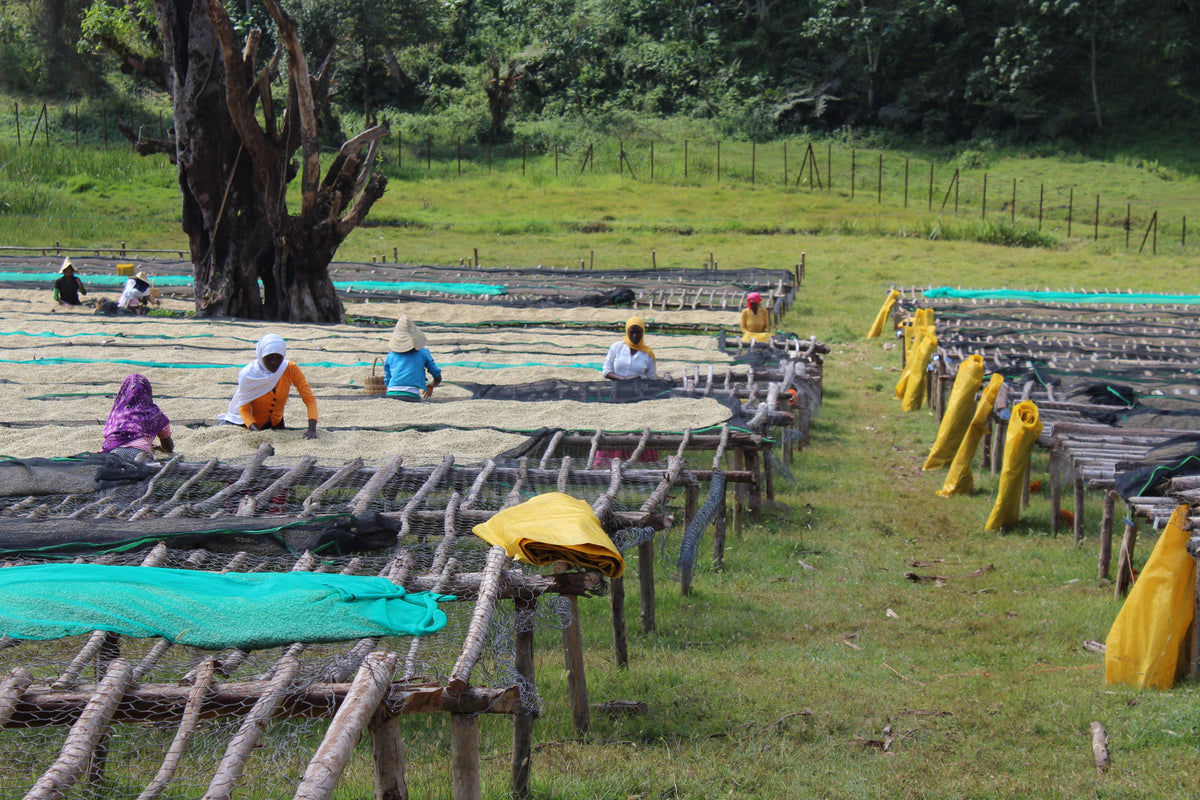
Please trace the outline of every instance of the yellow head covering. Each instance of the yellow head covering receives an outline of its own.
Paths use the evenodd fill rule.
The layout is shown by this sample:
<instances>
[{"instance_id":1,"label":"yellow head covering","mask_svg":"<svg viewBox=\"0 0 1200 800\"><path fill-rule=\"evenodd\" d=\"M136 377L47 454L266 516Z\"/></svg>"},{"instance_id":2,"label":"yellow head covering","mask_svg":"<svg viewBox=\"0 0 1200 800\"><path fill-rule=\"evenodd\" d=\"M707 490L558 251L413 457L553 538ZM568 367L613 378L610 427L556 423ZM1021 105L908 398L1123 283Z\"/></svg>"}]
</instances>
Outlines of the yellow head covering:
<instances>
[{"instance_id":1,"label":"yellow head covering","mask_svg":"<svg viewBox=\"0 0 1200 800\"><path fill-rule=\"evenodd\" d=\"M625 343L632 349L641 351L647 354L656 364L656 358L654 352L645 342L645 335L646 327L644 321L639 317L634 316L628 319L625 325ZM631 341L629 335L629 329L636 326L640 328L643 332L642 340L636 344Z\"/></svg>"}]
</instances>

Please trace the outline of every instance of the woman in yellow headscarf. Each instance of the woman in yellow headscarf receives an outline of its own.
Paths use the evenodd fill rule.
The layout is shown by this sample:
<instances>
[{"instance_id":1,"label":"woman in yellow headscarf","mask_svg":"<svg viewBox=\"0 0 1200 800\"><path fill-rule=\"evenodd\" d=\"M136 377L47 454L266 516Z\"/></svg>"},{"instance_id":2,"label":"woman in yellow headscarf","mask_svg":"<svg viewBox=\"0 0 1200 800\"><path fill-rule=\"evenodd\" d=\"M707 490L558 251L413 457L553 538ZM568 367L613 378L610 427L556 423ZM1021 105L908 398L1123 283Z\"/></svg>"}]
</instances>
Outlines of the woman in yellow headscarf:
<instances>
[{"instance_id":1,"label":"woman in yellow headscarf","mask_svg":"<svg viewBox=\"0 0 1200 800\"><path fill-rule=\"evenodd\" d=\"M626 322L624 340L615 342L610 346L601 371L605 378L612 380L627 380L637 378L655 378L656 360L653 350L644 342L645 326L644 321L639 317L631 317Z\"/></svg>"},{"instance_id":2,"label":"woman in yellow headscarf","mask_svg":"<svg viewBox=\"0 0 1200 800\"><path fill-rule=\"evenodd\" d=\"M625 324L625 338L612 344L607 353L602 370L604 377L610 380L621 381L643 378L651 379L655 377L656 363L654 352L644 341L645 323L640 317L631 317ZM624 449L601 449L596 452L593 462L595 466L602 466L615 458L626 460L631 456L633 451ZM644 448L641 452L640 461L652 462L658 460L658 451L650 448Z\"/></svg>"}]
</instances>

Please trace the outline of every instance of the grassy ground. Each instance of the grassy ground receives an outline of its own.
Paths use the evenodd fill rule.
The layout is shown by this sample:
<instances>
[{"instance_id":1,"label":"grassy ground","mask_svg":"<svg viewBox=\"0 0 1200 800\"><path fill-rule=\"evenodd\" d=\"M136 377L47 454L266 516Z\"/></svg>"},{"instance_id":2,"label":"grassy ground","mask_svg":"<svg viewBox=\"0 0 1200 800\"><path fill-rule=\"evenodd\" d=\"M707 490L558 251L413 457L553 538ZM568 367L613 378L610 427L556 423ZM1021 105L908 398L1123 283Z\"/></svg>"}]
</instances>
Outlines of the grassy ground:
<instances>
[{"instance_id":1,"label":"grassy ground","mask_svg":"<svg viewBox=\"0 0 1200 800\"><path fill-rule=\"evenodd\" d=\"M899 373L897 352L863 337L889 284L1194 291L1194 246L1160 242L1158 256L1126 249L1116 233L1095 244L1085 228L1067 237L1062 215L1044 225L1050 247L991 246L986 222L889 206L886 215L868 198L746 186L654 186L611 178L530 181L509 174L395 179L372 219L393 222L356 231L339 256L451 263L478 255L483 264L573 264L592 259L597 268L649 267L652 250L660 267L698 266L712 254L722 267L789 267L804 258L808 276L785 328L829 342L824 407L775 509L729 544L723 572L702 559L691 596L680 596L668 553L658 565L657 631L640 633L636 593L629 597L631 665L624 671L613 666L605 598L582 602L590 700L644 700L646 716L593 716L591 733L580 740L571 730L559 637L552 629L540 633L537 671L546 712L535 728L534 792L538 798L793 798L1191 797L1200 749L1193 684L1158 693L1104 685L1102 659L1081 649L1084 639L1104 639L1120 605L1096 574L1098 498L1088 507L1089 538L1077 549L1069 536L1051 536L1047 499L1035 495L1020 527L1004 536L982 531L995 489L995 476L976 474L976 495L937 499L943 476L919 471L937 428L929 412L901 413L891 391ZM41 211L0 214L0 241L92 245L111 242L115 230L133 246L180 247L177 216L162 170L72 192L67 178L93 169L67 164L27 172L4 192L47 198ZM1027 158L1004 163L1028 185L1086 183L1130 199L1151 196L1178 219L1200 203L1194 176L1159 174L1128 155L1122 164ZM412 797L449 798L448 727L441 718L406 723ZM508 782L509 728L503 719L484 719L485 796L502 797ZM1089 722L1102 721L1109 734L1114 769L1098 777L1092 763ZM369 797L369 778L346 781L339 798ZM941 584L906 580L908 571L945 577ZM1035 230L1035 221L1023 205L1018 226Z\"/></svg>"}]
</instances>

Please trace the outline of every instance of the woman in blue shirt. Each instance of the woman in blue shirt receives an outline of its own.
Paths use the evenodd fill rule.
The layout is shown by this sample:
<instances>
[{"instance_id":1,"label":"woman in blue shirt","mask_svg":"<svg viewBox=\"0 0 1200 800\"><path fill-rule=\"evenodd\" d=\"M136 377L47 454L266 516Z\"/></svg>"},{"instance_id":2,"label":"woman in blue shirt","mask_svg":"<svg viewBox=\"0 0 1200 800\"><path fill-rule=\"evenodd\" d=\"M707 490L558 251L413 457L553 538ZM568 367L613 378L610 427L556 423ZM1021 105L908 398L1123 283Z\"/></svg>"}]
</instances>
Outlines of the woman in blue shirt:
<instances>
[{"instance_id":1,"label":"woman in blue shirt","mask_svg":"<svg viewBox=\"0 0 1200 800\"><path fill-rule=\"evenodd\" d=\"M426 346L427 338L407 316L402 314L399 318L389 341L389 350L384 363L384 379L387 397L413 402L431 397L433 389L441 383L441 372ZM434 379L427 385L426 372Z\"/></svg>"}]
</instances>

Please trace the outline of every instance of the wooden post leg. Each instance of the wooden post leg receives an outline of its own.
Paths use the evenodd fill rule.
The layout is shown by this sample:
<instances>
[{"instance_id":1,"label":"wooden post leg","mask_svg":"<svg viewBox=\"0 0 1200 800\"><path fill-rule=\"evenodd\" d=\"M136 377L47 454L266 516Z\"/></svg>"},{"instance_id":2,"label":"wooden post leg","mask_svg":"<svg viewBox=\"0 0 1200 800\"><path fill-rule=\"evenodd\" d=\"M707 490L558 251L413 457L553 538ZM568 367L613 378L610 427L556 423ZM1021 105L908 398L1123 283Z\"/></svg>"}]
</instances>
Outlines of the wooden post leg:
<instances>
[{"instance_id":1,"label":"wooden post leg","mask_svg":"<svg viewBox=\"0 0 1200 800\"><path fill-rule=\"evenodd\" d=\"M990 470L992 474L999 474L1003 466L1003 454L1007 424L999 421L993 424L992 437Z\"/></svg>"},{"instance_id":2,"label":"wooden post leg","mask_svg":"<svg viewBox=\"0 0 1200 800\"><path fill-rule=\"evenodd\" d=\"M726 499L727 485L725 491L721 493L721 497L714 518L714 532L713 553L714 563L717 570L723 569L723 561L726 533L726 516L727 506Z\"/></svg>"},{"instance_id":3,"label":"wooden post leg","mask_svg":"<svg viewBox=\"0 0 1200 800\"><path fill-rule=\"evenodd\" d=\"M590 727L590 722L586 682L583 659L581 630L579 618L578 598L571 595L568 599L571 611L571 622L563 632L569 694L572 711L573 724L577 734L585 735Z\"/></svg>"},{"instance_id":4,"label":"wooden post leg","mask_svg":"<svg viewBox=\"0 0 1200 800\"><path fill-rule=\"evenodd\" d=\"M375 800L408 800L409 796L405 778L405 744L399 728L398 718L388 715L382 705L376 710L368 729L372 745L375 786Z\"/></svg>"},{"instance_id":5,"label":"wooden post leg","mask_svg":"<svg viewBox=\"0 0 1200 800\"><path fill-rule=\"evenodd\" d=\"M452 795L455 800L481 800L482 796L479 757L479 719L477 714L463 714L451 713L451 745Z\"/></svg>"},{"instance_id":6,"label":"wooden post leg","mask_svg":"<svg viewBox=\"0 0 1200 800\"><path fill-rule=\"evenodd\" d=\"M1021 509L1024 510L1028 508L1030 497L1029 487L1030 477L1032 473L1032 450L1026 460L1024 472L1024 476L1022 480Z\"/></svg>"},{"instance_id":7,"label":"wooden post leg","mask_svg":"<svg viewBox=\"0 0 1200 800\"><path fill-rule=\"evenodd\" d=\"M751 472L753 480L749 488L749 504L752 520L756 523L761 523L762 475L760 465L760 458L758 450L746 450L745 457L747 470Z\"/></svg>"},{"instance_id":8,"label":"wooden post leg","mask_svg":"<svg viewBox=\"0 0 1200 800\"><path fill-rule=\"evenodd\" d=\"M1056 451L1052 449L1050 460L1050 500L1051 522L1051 533L1057 534L1061 526L1061 461Z\"/></svg>"},{"instance_id":9,"label":"wooden post leg","mask_svg":"<svg viewBox=\"0 0 1200 800\"><path fill-rule=\"evenodd\" d=\"M1077 547L1082 541L1083 536L1085 489L1085 485L1081 474L1077 474L1074 485L1074 542Z\"/></svg>"},{"instance_id":10,"label":"wooden post leg","mask_svg":"<svg viewBox=\"0 0 1200 800\"><path fill-rule=\"evenodd\" d=\"M767 499L773 502L775 499L774 476L774 471L771 464L770 457L771 452L770 445L766 443L765 448L762 452L762 466Z\"/></svg>"},{"instance_id":11,"label":"wooden post leg","mask_svg":"<svg viewBox=\"0 0 1200 800\"><path fill-rule=\"evenodd\" d=\"M992 449L992 444L993 432L995 425L994 421L989 420L982 439L981 446L981 469L988 469L990 472L993 458Z\"/></svg>"},{"instance_id":12,"label":"wooden post leg","mask_svg":"<svg viewBox=\"0 0 1200 800\"><path fill-rule=\"evenodd\" d=\"M733 532L736 537L740 537L742 532L742 523L744 503L745 486L741 483L735 483L733 490L734 503L733 508ZM745 457L743 452L739 447L732 450L733 471L745 471Z\"/></svg>"},{"instance_id":13,"label":"wooden post leg","mask_svg":"<svg viewBox=\"0 0 1200 800\"><path fill-rule=\"evenodd\" d=\"M1117 576L1114 591L1115 599L1121 599L1133 583L1132 567L1134 550L1136 542L1136 526L1131 520L1126 523L1121 546L1118 557Z\"/></svg>"},{"instance_id":14,"label":"wooden post leg","mask_svg":"<svg viewBox=\"0 0 1200 800\"><path fill-rule=\"evenodd\" d=\"M655 630L655 599L654 576L654 548L653 541L643 542L638 547L639 556L638 563L638 568L640 587L641 615L643 632L649 633Z\"/></svg>"},{"instance_id":15,"label":"wooden post leg","mask_svg":"<svg viewBox=\"0 0 1200 800\"><path fill-rule=\"evenodd\" d=\"M530 785L532 746L532 736L534 715L532 711L515 714L513 722L513 751L510 784L510 796L516 800L526 800L531 796ZM516 600L514 667L517 673L528 682L530 692L535 685L534 624L537 600L533 598Z\"/></svg>"},{"instance_id":16,"label":"wooden post leg","mask_svg":"<svg viewBox=\"0 0 1200 800\"><path fill-rule=\"evenodd\" d=\"M623 577L611 579L610 603L612 622L614 652L616 664L620 668L628 668L628 655L626 625L625 582Z\"/></svg>"},{"instance_id":17,"label":"wooden post leg","mask_svg":"<svg viewBox=\"0 0 1200 800\"><path fill-rule=\"evenodd\" d=\"M1194 591L1194 610L1192 628L1191 659L1189 675L1192 681L1200 680L1200 569L1196 569L1196 581Z\"/></svg>"},{"instance_id":18,"label":"wooden post leg","mask_svg":"<svg viewBox=\"0 0 1200 800\"><path fill-rule=\"evenodd\" d=\"M1115 519L1115 507L1118 494L1114 489L1105 491L1101 529L1101 537L1098 564L1098 579L1103 580L1109 579L1112 541Z\"/></svg>"}]
</instances>

